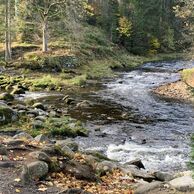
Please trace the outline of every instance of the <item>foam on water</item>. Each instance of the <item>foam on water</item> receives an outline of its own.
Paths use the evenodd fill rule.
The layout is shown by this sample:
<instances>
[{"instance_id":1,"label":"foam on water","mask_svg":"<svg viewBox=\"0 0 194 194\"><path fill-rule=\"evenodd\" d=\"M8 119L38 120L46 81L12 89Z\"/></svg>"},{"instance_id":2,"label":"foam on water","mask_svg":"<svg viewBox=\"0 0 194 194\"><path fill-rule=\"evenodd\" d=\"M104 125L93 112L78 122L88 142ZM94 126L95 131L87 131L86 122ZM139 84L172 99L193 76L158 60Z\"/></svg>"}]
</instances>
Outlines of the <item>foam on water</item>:
<instances>
[{"instance_id":1,"label":"foam on water","mask_svg":"<svg viewBox=\"0 0 194 194\"><path fill-rule=\"evenodd\" d=\"M153 170L160 170L167 171L171 170L184 169L186 168L186 164L185 157L187 157L189 149L187 148L174 148L170 146L166 145L160 145L152 147L152 146L143 145L139 145L133 142L128 142L126 143L121 145L117 145L113 144L109 145L107 151L107 156L111 159L120 161L122 163L126 163L137 158L142 160L146 168L146 169Z\"/></svg>"}]
</instances>

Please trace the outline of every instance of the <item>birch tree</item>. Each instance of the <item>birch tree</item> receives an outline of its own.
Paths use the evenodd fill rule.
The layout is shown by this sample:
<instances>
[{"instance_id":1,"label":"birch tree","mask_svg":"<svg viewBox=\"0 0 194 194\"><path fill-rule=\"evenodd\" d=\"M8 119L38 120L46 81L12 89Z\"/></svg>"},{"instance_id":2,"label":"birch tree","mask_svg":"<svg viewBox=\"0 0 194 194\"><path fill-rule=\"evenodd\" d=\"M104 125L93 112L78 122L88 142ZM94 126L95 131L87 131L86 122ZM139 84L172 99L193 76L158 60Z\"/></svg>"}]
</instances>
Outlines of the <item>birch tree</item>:
<instances>
[{"instance_id":1,"label":"birch tree","mask_svg":"<svg viewBox=\"0 0 194 194\"><path fill-rule=\"evenodd\" d=\"M5 3L5 61L7 62L11 60L11 54L12 56L11 47L11 0L6 0Z\"/></svg>"},{"instance_id":2,"label":"birch tree","mask_svg":"<svg viewBox=\"0 0 194 194\"><path fill-rule=\"evenodd\" d=\"M32 6L32 7L35 11L36 14L38 14L38 17L40 21L42 29L42 50L43 52L47 52L48 50L48 38L49 40L48 33L48 29L49 21L53 18L62 13L63 9L67 2L67 0L31 0L30 2Z\"/></svg>"}]
</instances>

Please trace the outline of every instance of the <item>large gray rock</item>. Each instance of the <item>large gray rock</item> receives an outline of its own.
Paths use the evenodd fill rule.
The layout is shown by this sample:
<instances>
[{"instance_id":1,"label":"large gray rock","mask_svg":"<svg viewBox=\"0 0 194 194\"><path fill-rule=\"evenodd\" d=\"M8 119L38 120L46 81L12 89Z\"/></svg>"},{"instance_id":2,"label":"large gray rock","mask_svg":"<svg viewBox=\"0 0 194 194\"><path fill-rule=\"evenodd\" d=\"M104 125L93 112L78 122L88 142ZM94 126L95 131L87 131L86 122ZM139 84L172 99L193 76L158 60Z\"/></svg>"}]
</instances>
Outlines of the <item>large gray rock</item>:
<instances>
[{"instance_id":1,"label":"large gray rock","mask_svg":"<svg viewBox=\"0 0 194 194\"><path fill-rule=\"evenodd\" d=\"M171 174L166 172L162 172L158 171L159 172L155 172L154 174L156 178L160 181L164 181L162 182L166 181L169 181L173 179L175 177Z\"/></svg>"},{"instance_id":2,"label":"large gray rock","mask_svg":"<svg viewBox=\"0 0 194 194\"><path fill-rule=\"evenodd\" d=\"M48 164L46 162L40 161L37 161L33 162L24 166L21 174L21 181L22 179L23 183L27 183L31 181L32 180L34 180L39 179L44 177L48 174L49 170Z\"/></svg>"},{"instance_id":3,"label":"large gray rock","mask_svg":"<svg viewBox=\"0 0 194 194\"><path fill-rule=\"evenodd\" d=\"M141 169L141 168L145 169L145 167L142 162L141 159L137 159L133 160L129 162L125 163L128 165L134 165Z\"/></svg>"},{"instance_id":4,"label":"large gray rock","mask_svg":"<svg viewBox=\"0 0 194 194\"><path fill-rule=\"evenodd\" d=\"M0 155L7 155L7 150L5 146L1 144L0 145Z\"/></svg>"},{"instance_id":5,"label":"large gray rock","mask_svg":"<svg viewBox=\"0 0 194 194\"><path fill-rule=\"evenodd\" d=\"M40 129L44 128L44 122L43 122L39 120L34 120L32 123L33 128L36 129Z\"/></svg>"},{"instance_id":6,"label":"large gray rock","mask_svg":"<svg viewBox=\"0 0 194 194\"><path fill-rule=\"evenodd\" d=\"M114 162L108 161L103 161L99 163L98 163L96 167L96 170L102 175L104 175L108 172L112 172L113 170L117 168L117 166Z\"/></svg>"},{"instance_id":7,"label":"large gray rock","mask_svg":"<svg viewBox=\"0 0 194 194\"><path fill-rule=\"evenodd\" d=\"M4 103L0 103L0 125L6 124L16 121L18 119L18 115L15 111L5 104Z\"/></svg>"},{"instance_id":8,"label":"large gray rock","mask_svg":"<svg viewBox=\"0 0 194 194\"><path fill-rule=\"evenodd\" d=\"M45 135L43 134L41 134L39 135L34 138L35 140L36 141L42 143L44 142L49 143L51 142L49 138Z\"/></svg>"},{"instance_id":9,"label":"large gray rock","mask_svg":"<svg viewBox=\"0 0 194 194\"><path fill-rule=\"evenodd\" d=\"M47 163L51 163L51 159L50 158L46 153L39 151L35 151L30 153L29 154L29 155L31 158L46 162Z\"/></svg>"},{"instance_id":10,"label":"large gray rock","mask_svg":"<svg viewBox=\"0 0 194 194\"><path fill-rule=\"evenodd\" d=\"M62 155L68 158L73 159L75 154L68 146L64 145L65 146L61 147L61 151Z\"/></svg>"},{"instance_id":11,"label":"large gray rock","mask_svg":"<svg viewBox=\"0 0 194 194\"><path fill-rule=\"evenodd\" d=\"M72 151L78 151L78 147L80 147L78 145L74 140L70 139L66 139L64 140L58 140L56 143L56 145L58 145L62 147L64 146L68 146Z\"/></svg>"},{"instance_id":12,"label":"large gray rock","mask_svg":"<svg viewBox=\"0 0 194 194\"><path fill-rule=\"evenodd\" d=\"M21 139L24 140L22 139L29 140L33 140L33 137L29 134L25 132L20 132L22 133L17 134L12 138L15 139Z\"/></svg>"},{"instance_id":13,"label":"large gray rock","mask_svg":"<svg viewBox=\"0 0 194 194\"><path fill-rule=\"evenodd\" d=\"M69 173L76 177L76 178L81 180L96 181L96 177L95 172L92 167L88 166L90 165L85 165L80 163L76 161L72 161L74 160L67 162L67 164L65 166L64 171L65 173Z\"/></svg>"},{"instance_id":14,"label":"large gray rock","mask_svg":"<svg viewBox=\"0 0 194 194\"><path fill-rule=\"evenodd\" d=\"M135 179L136 178L142 179L148 182L150 182L157 179L156 178L153 174L152 174L144 170L141 170L139 169L135 166L124 166L126 167L122 168L123 173L132 175Z\"/></svg>"},{"instance_id":15,"label":"large gray rock","mask_svg":"<svg viewBox=\"0 0 194 194\"><path fill-rule=\"evenodd\" d=\"M192 177L190 176L185 176L181 177L174 179L169 182L170 185L176 189L183 192L192 191L194 191L194 181Z\"/></svg>"},{"instance_id":16,"label":"large gray rock","mask_svg":"<svg viewBox=\"0 0 194 194\"><path fill-rule=\"evenodd\" d=\"M144 184L138 187L134 192L134 194L148 194L146 193L150 192L156 188L160 187L162 184L162 183L157 181L155 182Z\"/></svg>"}]
</instances>

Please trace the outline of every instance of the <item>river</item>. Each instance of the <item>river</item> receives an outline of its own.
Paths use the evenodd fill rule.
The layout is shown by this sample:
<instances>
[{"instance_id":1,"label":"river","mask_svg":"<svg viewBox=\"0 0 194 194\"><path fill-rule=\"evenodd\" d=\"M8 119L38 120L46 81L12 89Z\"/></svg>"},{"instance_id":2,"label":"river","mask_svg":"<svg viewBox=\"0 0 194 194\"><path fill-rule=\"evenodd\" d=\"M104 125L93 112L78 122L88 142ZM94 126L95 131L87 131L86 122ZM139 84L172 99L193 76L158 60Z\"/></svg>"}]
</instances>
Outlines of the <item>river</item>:
<instances>
[{"instance_id":1,"label":"river","mask_svg":"<svg viewBox=\"0 0 194 194\"><path fill-rule=\"evenodd\" d=\"M100 90L90 94L90 98L96 103L96 110L98 113L93 121L87 121L88 128L94 129L89 138L76 138L84 149L104 151L107 155L110 158L124 163L137 158L142 160L146 168L150 170L175 171L184 170L187 168L187 162L189 161L190 147L190 137L194 130L194 109L191 104L170 100L155 96L152 92L152 89L163 84L176 81L180 79L180 75L178 71L184 68L189 68L194 66L193 62L180 61L176 62L167 62L149 63L145 64L140 68L130 72L122 73L118 79L105 82ZM106 119L99 120L100 114L108 118ZM122 113L127 119L119 119ZM99 113L100 106L103 111ZM95 112L94 106L91 112Z\"/></svg>"},{"instance_id":2,"label":"river","mask_svg":"<svg viewBox=\"0 0 194 194\"><path fill-rule=\"evenodd\" d=\"M96 150L104 152L110 158L123 163L136 159L141 159L147 170L180 171L187 169L187 162L189 161L190 147L190 139L191 135L194 131L194 108L192 104L180 102L176 100L162 98L153 94L152 90L156 87L167 83L174 82L180 79L179 70L187 68L194 67L194 63L186 61L178 61L176 62L166 62L146 63L139 68L129 72L121 73L116 79L103 80L85 87L75 93L69 93L78 101L87 99L92 104L90 107L77 109L73 107L68 108L68 113L73 117L81 120L85 122L90 131L89 137L77 137L76 140L84 150ZM50 96L47 100L44 93L33 94L35 98L43 96L44 103L50 103L56 106L64 107L64 102L60 100L62 96ZM30 92L28 95L33 96Z\"/></svg>"}]
</instances>

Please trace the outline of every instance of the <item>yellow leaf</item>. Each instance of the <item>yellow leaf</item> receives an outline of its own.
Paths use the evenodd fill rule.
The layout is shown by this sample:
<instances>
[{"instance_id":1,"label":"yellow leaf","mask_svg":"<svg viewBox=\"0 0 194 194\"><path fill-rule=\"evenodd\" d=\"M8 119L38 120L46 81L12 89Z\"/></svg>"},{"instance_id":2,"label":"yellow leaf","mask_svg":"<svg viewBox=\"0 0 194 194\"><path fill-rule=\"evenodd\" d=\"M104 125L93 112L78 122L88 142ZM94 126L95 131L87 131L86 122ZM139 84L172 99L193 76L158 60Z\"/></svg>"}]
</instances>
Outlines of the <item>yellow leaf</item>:
<instances>
[{"instance_id":1,"label":"yellow leaf","mask_svg":"<svg viewBox=\"0 0 194 194\"><path fill-rule=\"evenodd\" d=\"M15 193L20 193L22 191L18 189L14 190L17 192Z\"/></svg>"},{"instance_id":2,"label":"yellow leaf","mask_svg":"<svg viewBox=\"0 0 194 194\"><path fill-rule=\"evenodd\" d=\"M20 178L16 178L14 181L16 182L20 182L22 180Z\"/></svg>"},{"instance_id":3,"label":"yellow leaf","mask_svg":"<svg viewBox=\"0 0 194 194\"><path fill-rule=\"evenodd\" d=\"M45 187L41 188L40 188L37 190L43 192L47 190L47 188Z\"/></svg>"}]
</instances>

